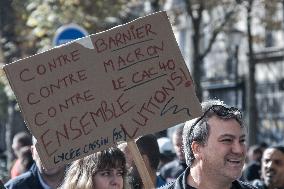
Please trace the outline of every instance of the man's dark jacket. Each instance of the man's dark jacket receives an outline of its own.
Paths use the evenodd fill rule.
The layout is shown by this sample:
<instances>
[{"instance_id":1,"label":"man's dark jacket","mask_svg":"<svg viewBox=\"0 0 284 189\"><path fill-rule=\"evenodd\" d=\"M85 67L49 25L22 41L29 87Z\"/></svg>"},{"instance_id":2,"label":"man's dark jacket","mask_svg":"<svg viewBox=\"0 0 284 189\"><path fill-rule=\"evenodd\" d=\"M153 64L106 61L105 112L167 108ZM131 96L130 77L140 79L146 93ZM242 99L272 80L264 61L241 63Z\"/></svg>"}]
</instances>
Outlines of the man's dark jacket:
<instances>
[{"instance_id":1,"label":"man's dark jacket","mask_svg":"<svg viewBox=\"0 0 284 189\"><path fill-rule=\"evenodd\" d=\"M183 173L187 166L185 162L186 161L181 161L178 159L176 159L168 163L161 167L160 171L160 175L164 178L164 180L168 181L169 180L174 180L182 173Z\"/></svg>"},{"instance_id":2,"label":"man's dark jacket","mask_svg":"<svg viewBox=\"0 0 284 189\"><path fill-rule=\"evenodd\" d=\"M242 176L244 180L245 181L250 182L256 179L260 179L260 174L261 166L260 162L256 161L251 161L248 165L244 170L243 172L243 176Z\"/></svg>"},{"instance_id":3,"label":"man's dark jacket","mask_svg":"<svg viewBox=\"0 0 284 189\"><path fill-rule=\"evenodd\" d=\"M259 180L261 179L257 179L253 181L252 184L254 186L258 189L268 189L264 182L265 181Z\"/></svg>"},{"instance_id":4,"label":"man's dark jacket","mask_svg":"<svg viewBox=\"0 0 284 189\"><path fill-rule=\"evenodd\" d=\"M190 171L189 166L175 181L164 186L159 188L160 189L196 189L193 187L188 185L187 182L187 178L189 174ZM232 186L231 189L256 189L256 188L249 184L241 181L235 180L236 181L232 182Z\"/></svg>"},{"instance_id":5,"label":"man's dark jacket","mask_svg":"<svg viewBox=\"0 0 284 189\"><path fill-rule=\"evenodd\" d=\"M43 188L40 183L38 176L38 169L36 165L34 163L33 165L29 171L18 176L13 179L9 180L5 185L6 188L9 189L43 189Z\"/></svg>"}]
</instances>

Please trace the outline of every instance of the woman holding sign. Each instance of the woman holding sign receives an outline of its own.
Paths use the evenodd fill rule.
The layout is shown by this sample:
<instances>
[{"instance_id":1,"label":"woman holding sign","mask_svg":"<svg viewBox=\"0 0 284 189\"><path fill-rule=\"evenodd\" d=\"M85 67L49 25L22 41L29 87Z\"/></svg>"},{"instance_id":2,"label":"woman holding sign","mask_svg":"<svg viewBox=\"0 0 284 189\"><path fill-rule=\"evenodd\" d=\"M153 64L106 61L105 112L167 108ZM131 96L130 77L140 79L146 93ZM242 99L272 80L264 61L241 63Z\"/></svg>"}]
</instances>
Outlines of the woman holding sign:
<instances>
[{"instance_id":1,"label":"woman holding sign","mask_svg":"<svg viewBox=\"0 0 284 189\"><path fill-rule=\"evenodd\" d=\"M124 154L117 148L113 147L108 149L95 153L81 159L74 161L71 165L66 174L64 182L61 189L126 189L126 162Z\"/></svg>"}]
</instances>

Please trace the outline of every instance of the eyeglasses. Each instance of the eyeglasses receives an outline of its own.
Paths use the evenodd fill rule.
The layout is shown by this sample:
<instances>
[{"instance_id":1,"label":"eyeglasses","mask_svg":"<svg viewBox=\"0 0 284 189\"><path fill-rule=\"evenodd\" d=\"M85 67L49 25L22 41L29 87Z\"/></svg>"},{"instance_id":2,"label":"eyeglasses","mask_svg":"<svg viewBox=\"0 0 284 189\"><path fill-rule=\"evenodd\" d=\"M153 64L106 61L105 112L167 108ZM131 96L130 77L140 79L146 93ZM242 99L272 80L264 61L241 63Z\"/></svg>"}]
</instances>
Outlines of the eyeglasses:
<instances>
[{"instance_id":1,"label":"eyeglasses","mask_svg":"<svg viewBox=\"0 0 284 189\"><path fill-rule=\"evenodd\" d=\"M212 111L219 117L227 119L231 118L235 118L238 122L238 123L242 124L242 115L239 109L234 107L226 107L222 105L213 105L205 111L202 116L198 118L198 119L191 127L189 132L190 136L192 132L196 125L211 111Z\"/></svg>"}]
</instances>

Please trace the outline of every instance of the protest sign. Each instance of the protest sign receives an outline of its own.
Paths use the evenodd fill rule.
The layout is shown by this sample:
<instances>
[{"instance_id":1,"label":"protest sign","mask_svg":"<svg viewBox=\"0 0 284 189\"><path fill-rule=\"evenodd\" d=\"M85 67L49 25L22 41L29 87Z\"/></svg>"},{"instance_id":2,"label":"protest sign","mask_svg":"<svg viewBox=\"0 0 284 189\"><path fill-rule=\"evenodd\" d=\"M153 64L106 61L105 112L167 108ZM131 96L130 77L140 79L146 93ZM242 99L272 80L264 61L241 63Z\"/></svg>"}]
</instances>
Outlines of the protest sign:
<instances>
[{"instance_id":1,"label":"protest sign","mask_svg":"<svg viewBox=\"0 0 284 189\"><path fill-rule=\"evenodd\" d=\"M117 142L123 140L127 141L142 135L156 132L201 115L201 107L195 94L193 82L178 47L167 16L165 12L160 12L133 21L101 33L91 35L51 50L18 61L5 66L4 69L13 90L16 96L26 123L29 129L38 141L37 148L41 159L45 167L50 168L67 163L112 146Z\"/></svg>"}]
</instances>

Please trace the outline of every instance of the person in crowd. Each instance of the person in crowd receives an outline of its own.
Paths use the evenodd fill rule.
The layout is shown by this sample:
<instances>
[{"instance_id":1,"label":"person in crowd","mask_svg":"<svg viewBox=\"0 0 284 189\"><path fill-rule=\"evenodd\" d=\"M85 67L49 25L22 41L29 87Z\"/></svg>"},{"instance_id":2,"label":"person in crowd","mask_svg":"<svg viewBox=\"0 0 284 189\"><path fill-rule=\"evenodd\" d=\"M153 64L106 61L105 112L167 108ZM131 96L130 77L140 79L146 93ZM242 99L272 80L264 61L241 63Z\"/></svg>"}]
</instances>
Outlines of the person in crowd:
<instances>
[{"instance_id":1,"label":"person in crowd","mask_svg":"<svg viewBox=\"0 0 284 189\"><path fill-rule=\"evenodd\" d=\"M262 180L258 179L258 180L253 181L253 185L257 187L259 189L284 189L284 145L274 145L270 147L269 147L264 151L262 159L261 172L261 176Z\"/></svg>"},{"instance_id":2,"label":"person in crowd","mask_svg":"<svg viewBox=\"0 0 284 189\"><path fill-rule=\"evenodd\" d=\"M160 160L160 153L158 144L157 139L153 134L149 134L140 137L135 141L140 153L142 157L149 174L152 180L152 183L157 187L163 186L166 182L161 176L157 174L157 172ZM133 168L130 173L131 181L130 181L134 189L146 189L143 184L141 177L138 172L137 168L134 163L132 164Z\"/></svg>"},{"instance_id":3,"label":"person in crowd","mask_svg":"<svg viewBox=\"0 0 284 189\"><path fill-rule=\"evenodd\" d=\"M36 141L35 137L34 139L33 137L33 144L31 147L32 156L35 162L32 166L29 171L14 178L8 181L4 186L8 189L54 189L58 188L61 184L63 180L65 172L65 166L59 166L55 168L51 169L45 169L42 164L37 151L35 147Z\"/></svg>"},{"instance_id":4,"label":"person in crowd","mask_svg":"<svg viewBox=\"0 0 284 189\"><path fill-rule=\"evenodd\" d=\"M170 138L168 137L161 137L157 139L157 141L159 146L160 156L160 162L158 167L158 171L160 171L161 167L162 167L166 164L174 160L176 156L176 154L174 152L172 143Z\"/></svg>"},{"instance_id":5,"label":"person in crowd","mask_svg":"<svg viewBox=\"0 0 284 189\"><path fill-rule=\"evenodd\" d=\"M28 146L26 147L31 147L32 145L32 139L31 135L26 132L23 131L18 133L13 137L12 146L13 151L16 158L16 159L13 164L10 172L11 178L14 178L22 173L20 169L22 168L21 163L19 158L21 149L22 148Z\"/></svg>"},{"instance_id":6,"label":"person in crowd","mask_svg":"<svg viewBox=\"0 0 284 189\"><path fill-rule=\"evenodd\" d=\"M161 188L166 189L170 188L175 189L186 189L190 188L209 189L255 189L251 184L237 180L241 175L243 166L245 161L246 151L245 143L246 139L245 129L242 120L241 112L237 108L228 106L219 100L209 100L202 103L203 116L186 122L184 127L183 138L184 149L186 162L188 166L184 172L173 182Z\"/></svg>"},{"instance_id":7,"label":"person in crowd","mask_svg":"<svg viewBox=\"0 0 284 189\"><path fill-rule=\"evenodd\" d=\"M263 151L260 145L254 145L249 148L247 158L248 158L247 162L248 161L247 165L243 171L242 179L246 181L250 182L256 179L260 179L260 178L261 160Z\"/></svg>"},{"instance_id":8,"label":"person in crowd","mask_svg":"<svg viewBox=\"0 0 284 189\"><path fill-rule=\"evenodd\" d=\"M164 179L168 182L175 180L186 168L187 166L185 160L185 158L183 148L182 137L184 125L184 123L180 125L179 124L176 128L173 133L172 137L172 141L175 153L176 153L176 159L166 164L160 169L160 173L163 179Z\"/></svg>"},{"instance_id":9,"label":"person in crowd","mask_svg":"<svg viewBox=\"0 0 284 189\"><path fill-rule=\"evenodd\" d=\"M120 149L115 147L112 147L95 153L75 161L71 164L66 174L63 185L59 188L64 189L129 189L127 182L126 173L126 161L125 157L123 153Z\"/></svg>"},{"instance_id":10,"label":"person in crowd","mask_svg":"<svg viewBox=\"0 0 284 189\"><path fill-rule=\"evenodd\" d=\"M34 162L32 155L31 148L32 147L26 146L25 146L21 148L19 153L19 157L18 158L20 163L18 169L18 173L21 174L22 174L28 171L32 166Z\"/></svg>"},{"instance_id":11,"label":"person in crowd","mask_svg":"<svg viewBox=\"0 0 284 189\"><path fill-rule=\"evenodd\" d=\"M135 140L135 142L142 157L149 174L152 180L152 182L156 187L160 187L166 183L158 174L158 172L157 172L160 160L160 153L158 144L157 139L155 135L149 134L148 135L142 136ZM129 170L130 170L128 174L130 180L130 184L133 189L145 189L141 178L133 159L133 157L128 147L126 142L118 144L120 145L117 146L124 152L126 157L128 157Z\"/></svg>"},{"instance_id":12,"label":"person in crowd","mask_svg":"<svg viewBox=\"0 0 284 189\"><path fill-rule=\"evenodd\" d=\"M261 147L262 153L263 155L263 153L268 146L269 145L265 142L260 142L259 146Z\"/></svg>"}]
</instances>

